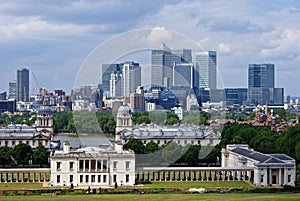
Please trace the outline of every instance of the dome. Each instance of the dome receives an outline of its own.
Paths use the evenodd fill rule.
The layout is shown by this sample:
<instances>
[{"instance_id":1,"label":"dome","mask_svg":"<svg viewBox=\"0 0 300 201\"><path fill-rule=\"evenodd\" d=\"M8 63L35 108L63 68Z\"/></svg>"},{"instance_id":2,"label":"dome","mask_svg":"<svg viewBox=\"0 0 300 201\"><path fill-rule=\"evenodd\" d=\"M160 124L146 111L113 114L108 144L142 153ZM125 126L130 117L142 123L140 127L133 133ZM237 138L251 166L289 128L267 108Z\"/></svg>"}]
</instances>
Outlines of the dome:
<instances>
[{"instance_id":1,"label":"dome","mask_svg":"<svg viewBox=\"0 0 300 201\"><path fill-rule=\"evenodd\" d=\"M52 115L52 111L50 107L48 106L42 106L38 109L38 113L36 114L41 115L43 114Z\"/></svg>"},{"instance_id":2,"label":"dome","mask_svg":"<svg viewBox=\"0 0 300 201\"><path fill-rule=\"evenodd\" d=\"M130 108L127 106L123 105L119 107L117 114L117 116L122 115L129 115L131 112Z\"/></svg>"}]
</instances>

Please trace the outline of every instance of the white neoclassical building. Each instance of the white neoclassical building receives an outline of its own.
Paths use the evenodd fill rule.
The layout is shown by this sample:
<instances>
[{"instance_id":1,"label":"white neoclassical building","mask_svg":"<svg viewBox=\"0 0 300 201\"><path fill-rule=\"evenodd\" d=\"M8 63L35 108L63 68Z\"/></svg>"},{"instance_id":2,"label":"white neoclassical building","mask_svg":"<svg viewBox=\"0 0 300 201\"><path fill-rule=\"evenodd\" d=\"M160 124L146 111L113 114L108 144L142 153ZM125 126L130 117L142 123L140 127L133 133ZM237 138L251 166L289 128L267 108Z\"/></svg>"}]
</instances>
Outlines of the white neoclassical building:
<instances>
[{"instance_id":1,"label":"white neoclassical building","mask_svg":"<svg viewBox=\"0 0 300 201\"><path fill-rule=\"evenodd\" d=\"M296 167L296 163L294 159L284 154L264 154L253 150L248 147L248 145L235 145L227 145L226 149L222 149L222 167L249 167L253 168L253 171L250 171L249 175L253 180L254 185L259 186L279 186L286 185L295 186Z\"/></svg>"},{"instance_id":2,"label":"white neoclassical building","mask_svg":"<svg viewBox=\"0 0 300 201\"><path fill-rule=\"evenodd\" d=\"M116 141L120 141L124 144L131 139L138 139L142 141L144 145L150 142L154 142L161 146L169 142L174 142L180 145L184 146L188 144L198 145L205 146L214 146L218 145L221 140L221 133L219 132L215 133L211 127L207 126L182 125L162 126L151 124L147 124L137 125L133 126L131 112L129 106L124 105L119 108L117 115L116 129L116 133L115 137Z\"/></svg>"},{"instance_id":3,"label":"white neoclassical building","mask_svg":"<svg viewBox=\"0 0 300 201\"><path fill-rule=\"evenodd\" d=\"M115 144L114 149L110 146L106 147L106 148L90 147L81 148L76 150L70 150L69 142L63 142L63 151L56 151L50 156L51 164L51 184L55 186L71 186L72 183L75 186L111 186L117 184L117 185L132 186L135 182L135 156L133 152L123 150L122 145L118 143Z\"/></svg>"},{"instance_id":4,"label":"white neoclassical building","mask_svg":"<svg viewBox=\"0 0 300 201\"><path fill-rule=\"evenodd\" d=\"M42 145L46 147L46 148L50 148L51 142L53 139L53 117L52 112L50 107L46 106L41 106L37 112L36 123L34 126L30 126L23 124L11 124L0 128L0 146L4 146L13 147L21 143L27 144L31 146L32 148L36 148L37 146Z\"/></svg>"}]
</instances>

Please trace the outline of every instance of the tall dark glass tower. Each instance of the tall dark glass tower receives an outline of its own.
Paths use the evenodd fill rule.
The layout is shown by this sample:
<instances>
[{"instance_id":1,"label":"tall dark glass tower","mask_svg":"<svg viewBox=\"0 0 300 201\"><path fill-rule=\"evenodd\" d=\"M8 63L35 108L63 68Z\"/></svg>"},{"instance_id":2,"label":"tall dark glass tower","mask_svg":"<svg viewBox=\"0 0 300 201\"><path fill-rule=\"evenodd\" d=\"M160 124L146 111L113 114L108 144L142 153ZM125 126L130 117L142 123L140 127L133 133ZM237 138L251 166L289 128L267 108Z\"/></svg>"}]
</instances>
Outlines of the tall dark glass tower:
<instances>
[{"instance_id":1,"label":"tall dark glass tower","mask_svg":"<svg viewBox=\"0 0 300 201\"><path fill-rule=\"evenodd\" d=\"M248 75L248 87L257 87L274 88L275 86L275 81L274 64L249 64Z\"/></svg>"},{"instance_id":2,"label":"tall dark glass tower","mask_svg":"<svg viewBox=\"0 0 300 201\"><path fill-rule=\"evenodd\" d=\"M23 102L29 101L29 69L24 68L20 68L22 69L17 70L17 100L20 101L25 101Z\"/></svg>"}]
</instances>

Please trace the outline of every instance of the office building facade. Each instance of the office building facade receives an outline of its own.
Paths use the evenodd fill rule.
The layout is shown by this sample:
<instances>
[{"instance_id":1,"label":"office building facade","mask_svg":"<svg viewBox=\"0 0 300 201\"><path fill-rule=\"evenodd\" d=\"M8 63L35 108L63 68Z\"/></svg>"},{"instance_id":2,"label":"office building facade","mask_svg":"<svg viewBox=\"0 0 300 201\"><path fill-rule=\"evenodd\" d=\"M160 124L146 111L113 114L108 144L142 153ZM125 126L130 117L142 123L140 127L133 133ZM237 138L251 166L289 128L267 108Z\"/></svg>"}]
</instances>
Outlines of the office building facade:
<instances>
[{"instance_id":1,"label":"office building facade","mask_svg":"<svg viewBox=\"0 0 300 201\"><path fill-rule=\"evenodd\" d=\"M164 48L160 50L152 50L151 59L151 85L153 86L157 86L161 87L168 88L173 86L173 67L175 63L179 64L180 63L191 63L192 61L192 53L191 49L172 50L164 45Z\"/></svg>"},{"instance_id":2,"label":"office building facade","mask_svg":"<svg viewBox=\"0 0 300 201\"><path fill-rule=\"evenodd\" d=\"M9 82L9 94L8 98L11 99L17 99L17 83L15 82Z\"/></svg>"},{"instance_id":3,"label":"office building facade","mask_svg":"<svg viewBox=\"0 0 300 201\"><path fill-rule=\"evenodd\" d=\"M23 102L29 101L29 69L24 68L20 68L22 69L17 70L17 101L25 101Z\"/></svg>"},{"instance_id":4,"label":"office building facade","mask_svg":"<svg viewBox=\"0 0 300 201\"><path fill-rule=\"evenodd\" d=\"M275 65L273 64L249 64L248 69L248 100L247 102L251 104L272 104L279 105L283 104L283 99L284 89L282 88L275 88Z\"/></svg>"},{"instance_id":5,"label":"office building facade","mask_svg":"<svg viewBox=\"0 0 300 201\"><path fill-rule=\"evenodd\" d=\"M205 88L216 89L217 87L217 76L216 72L217 62L217 56L215 51L204 51L200 52L195 52L195 80L198 80L198 87L201 88Z\"/></svg>"}]
</instances>

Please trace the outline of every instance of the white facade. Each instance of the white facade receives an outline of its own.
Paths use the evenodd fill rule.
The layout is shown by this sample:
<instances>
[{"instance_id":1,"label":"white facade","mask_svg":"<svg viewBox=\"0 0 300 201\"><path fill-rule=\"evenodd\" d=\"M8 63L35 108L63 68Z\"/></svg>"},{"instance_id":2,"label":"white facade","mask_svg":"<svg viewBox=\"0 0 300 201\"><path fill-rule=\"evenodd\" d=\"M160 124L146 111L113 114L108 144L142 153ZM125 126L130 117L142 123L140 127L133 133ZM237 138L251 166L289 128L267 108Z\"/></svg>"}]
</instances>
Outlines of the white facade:
<instances>
[{"instance_id":1,"label":"white facade","mask_svg":"<svg viewBox=\"0 0 300 201\"><path fill-rule=\"evenodd\" d=\"M253 181L254 185L259 186L277 186L288 185L295 186L296 166L295 160L287 155L281 154L263 154L259 152L254 151L253 149L249 149L248 145L227 145L226 149L222 149L222 167L252 167Z\"/></svg>"},{"instance_id":2,"label":"white facade","mask_svg":"<svg viewBox=\"0 0 300 201\"><path fill-rule=\"evenodd\" d=\"M50 148L51 141L53 137L53 118L52 113L50 108L46 106L43 106L38 110L36 124L35 126L30 126L23 124L11 124L7 126L0 128L0 146L4 146L13 147L21 143L27 144L31 146L32 148L36 148L37 146L42 145L46 148Z\"/></svg>"},{"instance_id":3,"label":"white facade","mask_svg":"<svg viewBox=\"0 0 300 201\"><path fill-rule=\"evenodd\" d=\"M110 149L103 149L95 147L88 147L75 150L70 150L68 147L68 143L64 143L64 151L56 151L51 157L51 184L55 186L71 186L72 183L75 186L111 186L116 184L119 186L132 186L135 182L135 156L133 152L125 151L116 144L116 150Z\"/></svg>"}]
</instances>

